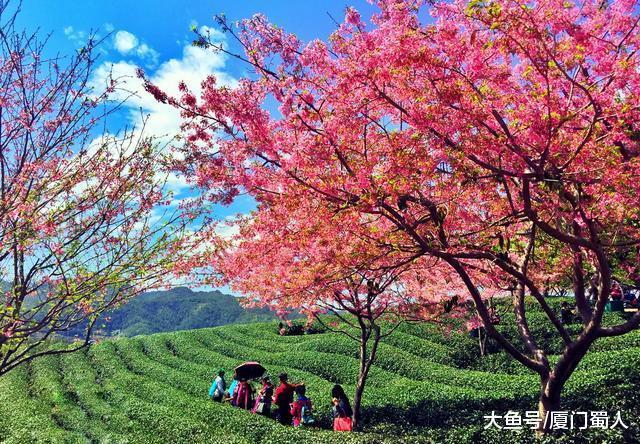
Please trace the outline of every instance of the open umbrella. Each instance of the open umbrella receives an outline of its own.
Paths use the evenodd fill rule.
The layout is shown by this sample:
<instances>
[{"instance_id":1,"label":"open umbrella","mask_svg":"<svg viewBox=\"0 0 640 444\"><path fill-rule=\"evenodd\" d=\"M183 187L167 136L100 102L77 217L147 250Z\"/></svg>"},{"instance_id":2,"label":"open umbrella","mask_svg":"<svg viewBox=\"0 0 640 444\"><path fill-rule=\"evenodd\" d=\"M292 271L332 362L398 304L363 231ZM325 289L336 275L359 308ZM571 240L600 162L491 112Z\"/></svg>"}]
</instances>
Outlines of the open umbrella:
<instances>
[{"instance_id":1,"label":"open umbrella","mask_svg":"<svg viewBox=\"0 0 640 444\"><path fill-rule=\"evenodd\" d=\"M238 379L244 379L246 380L259 378L263 376L266 370L260 363L256 362L245 362L234 369L236 375Z\"/></svg>"}]
</instances>

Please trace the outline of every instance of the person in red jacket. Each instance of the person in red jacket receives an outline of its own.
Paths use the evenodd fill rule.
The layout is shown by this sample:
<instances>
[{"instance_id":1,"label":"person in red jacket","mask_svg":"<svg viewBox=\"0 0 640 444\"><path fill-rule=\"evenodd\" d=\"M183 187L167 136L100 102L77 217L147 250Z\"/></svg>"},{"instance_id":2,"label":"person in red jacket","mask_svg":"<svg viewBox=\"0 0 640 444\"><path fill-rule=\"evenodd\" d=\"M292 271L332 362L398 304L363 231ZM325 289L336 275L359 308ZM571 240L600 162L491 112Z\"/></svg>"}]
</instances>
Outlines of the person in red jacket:
<instances>
[{"instance_id":1,"label":"person in red jacket","mask_svg":"<svg viewBox=\"0 0 640 444\"><path fill-rule=\"evenodd\" d=\"M295 386L288 383L288 375L282 372L279 376L280 383L275 392L273 402L275 404L276 408L275 412L276 418L282 425L291 425L292 421L292 418L290 410L290 405L293 401L293 395Z\"/></svg>"},{"instance_id":2,"label":"person in red jacket","mask_svg":"<svg viewBox=\"0 0 640 444\"><path fill-rule=\"evenodd\" d=\"M616 281L614 281L612 279L612 283L610 293L610 299L616 301L622 300L623 296L623 292L621 287L619 283Z\"/></svg>"}]
</instances>

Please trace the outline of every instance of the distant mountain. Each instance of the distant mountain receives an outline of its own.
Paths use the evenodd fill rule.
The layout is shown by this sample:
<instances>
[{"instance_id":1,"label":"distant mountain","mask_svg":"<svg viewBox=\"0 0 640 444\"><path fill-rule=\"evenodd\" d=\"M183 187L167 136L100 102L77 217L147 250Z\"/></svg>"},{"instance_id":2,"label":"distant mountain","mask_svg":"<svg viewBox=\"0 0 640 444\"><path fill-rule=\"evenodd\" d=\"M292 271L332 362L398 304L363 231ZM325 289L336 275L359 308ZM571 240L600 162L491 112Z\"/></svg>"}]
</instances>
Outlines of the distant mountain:
<instances>
[{"instance_id":1,"label":"distant mountain","mask_svg":"<svg viewBox=\"0 0 640 444\"><path fill-rule=\"evenodd\" d=\"M278 319L269 309L246 309L240 305L240 298L217 291L195 292L184 286L165 291L154 291L141 294L119 308L103 314L94 329L94 335L99 337L119 335L130 336L180 330L210 327L238 323L248 323L270 321ZM86 322L65 332L60 332L60 337L75 338L83 336ZM0 279L0 292L11 290L11 283ZM25 303L26 307L33 306L38 303L38 298L29 298ZM295 314L289 318L301 317Z\"/></svg>"},{"instance_id":2,"label":"distant mountain","mask_svg":"<svg viewBox=\"0 0 640 444\"><path fill-rule=\"evenodd\" d=\"M145 293L133 299L121 307L108 313L98 325L98 334L102 336L109 336L117 334L125 336L130 336L170 331L210 327L235 323L247 323L272 320L276 319L275 315L267 309L246 309L241 306L238 298L218 291L202 292L195 292L183 286L166 291L157 291Z\"/></svg>"}]
</instances>

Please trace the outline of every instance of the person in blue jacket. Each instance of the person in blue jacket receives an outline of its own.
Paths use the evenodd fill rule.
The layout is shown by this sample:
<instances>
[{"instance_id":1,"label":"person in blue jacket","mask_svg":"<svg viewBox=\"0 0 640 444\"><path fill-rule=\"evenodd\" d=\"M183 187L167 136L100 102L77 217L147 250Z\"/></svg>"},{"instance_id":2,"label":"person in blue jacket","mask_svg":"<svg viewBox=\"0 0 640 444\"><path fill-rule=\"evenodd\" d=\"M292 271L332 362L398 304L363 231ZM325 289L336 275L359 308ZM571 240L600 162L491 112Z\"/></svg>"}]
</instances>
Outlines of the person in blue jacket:
<instances>
[{"instance_id":1,"label":"person in blue jacket","mask_svg":"<svg viewBox=\"0 0 640 444\"><path fill-rule=\"evenodd\" d=\"M224 400L226 391L226 382L224 378L225 373L224 369L219 369L216 377L212 383L209 391L209 395L213 400L217 402L221 402Z\"/></svg>"},{"instance_id":2,"label":"person in blue jacket","mask_svg":"<svg viewBox=\"0 0 640 444\"><path fill-rule=\"evenodd\" d=\"M229 400L233 406L234 404L235 406L233 399L233 395L236 388L239 382L238 378L235 372L234 373L233 378L230 384L228 391L228 395L227 400Z\"/></svg>"}]
</instances>

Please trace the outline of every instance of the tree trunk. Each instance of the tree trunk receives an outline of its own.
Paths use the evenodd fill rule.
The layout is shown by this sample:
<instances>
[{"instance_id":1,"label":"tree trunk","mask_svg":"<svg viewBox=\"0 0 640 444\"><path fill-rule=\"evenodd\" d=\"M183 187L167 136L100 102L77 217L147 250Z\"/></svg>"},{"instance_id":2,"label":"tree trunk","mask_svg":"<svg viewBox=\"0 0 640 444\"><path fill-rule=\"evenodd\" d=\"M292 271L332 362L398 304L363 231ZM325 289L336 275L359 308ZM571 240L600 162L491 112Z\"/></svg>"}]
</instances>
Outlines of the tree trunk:
<instances>
[{"instance_id":1,"label":"tree trunk","mask_svg":"<svg viewBox=\"0 0 640 444\"><path fill-rule=\"evenodd\" d=\"M547 375L541 377L541 389L539 401L539 416L540 422L537 430L537 434L547 434L553 429L551 421L551 412L558 411L560 407L561 393L566 382L573 373L579 363L585 355L593 342L597 337L592 330L584 333L574 342L566 347L552 372Z\"/></svg>"},{"instance_id":2,"label":"tree trunk","mask_svg":"<svg viewBox=\"0 0 640 444\"><path fill-rule=\"evenodd\" d=\"M374 324L370 327L370 331L363 329L360 343L359 358L360 362L358 380L356 384L352 407L353 413L352 421L354 431L360 426L361 420L361 409L362 399L369 371L374 361L380 339L380 327ZM367 345L369 338L372 339L371 351L367 354ZM373 333L373 337L371 338L371 333Z\"/></svg>"},{"instance_id":3,"label":"tree trunk","mask_svg":"<svg viewBox=\"0 0 640 444\"><path fill-rule=\"evenodd\" d=\"M360 424L361 418L361 407L362 397L364 390L368 373L368 372L365 373L361 372L358 378L358 380L355 388L355 392L353 400L353 415L352 419L353 423L353 427L354 431Z\"/></svg>"},{"instance_id":4,"label":"tree trunk","mask_svg":"<svg viewBox=\"0 0 640 444\"><path fill-rule=\"evenodd\" d=\"M541 391L538 406L538 413L540 421L536 432L538 435L547 434L552 430L551 425L551 412L559 411L560 407L560 397L563 384L559 384L557 380L552 375L551 377L541 380Z\"/></svg>"}]
</instances>

